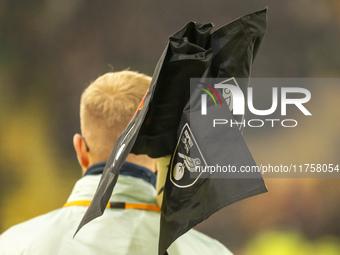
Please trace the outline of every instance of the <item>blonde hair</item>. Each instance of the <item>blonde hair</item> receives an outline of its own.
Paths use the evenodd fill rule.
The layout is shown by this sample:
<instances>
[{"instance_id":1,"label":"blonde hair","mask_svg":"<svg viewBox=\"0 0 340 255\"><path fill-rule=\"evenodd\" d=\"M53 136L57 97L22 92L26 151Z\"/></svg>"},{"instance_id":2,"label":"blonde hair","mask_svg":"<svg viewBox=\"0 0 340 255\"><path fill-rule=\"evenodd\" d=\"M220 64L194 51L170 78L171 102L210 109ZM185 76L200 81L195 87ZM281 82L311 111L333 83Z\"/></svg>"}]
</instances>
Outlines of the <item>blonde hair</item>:
<instances>
[{"instance_id":1,"label":"blonde hair","mask_svg":"<svg viewBox=\"0 0 340 255\"><path fill-rule=\"evenodd\" d=\"M124 129L131 119L149 86L151 81L151 77L135 72L126 70L124 71L106 73L89 85L84 91L81 97L80 109L81 131L88 145L93 156L98 160L102 161L107 160L114 145L119 135Z\"/></svg>"}]
</instances>

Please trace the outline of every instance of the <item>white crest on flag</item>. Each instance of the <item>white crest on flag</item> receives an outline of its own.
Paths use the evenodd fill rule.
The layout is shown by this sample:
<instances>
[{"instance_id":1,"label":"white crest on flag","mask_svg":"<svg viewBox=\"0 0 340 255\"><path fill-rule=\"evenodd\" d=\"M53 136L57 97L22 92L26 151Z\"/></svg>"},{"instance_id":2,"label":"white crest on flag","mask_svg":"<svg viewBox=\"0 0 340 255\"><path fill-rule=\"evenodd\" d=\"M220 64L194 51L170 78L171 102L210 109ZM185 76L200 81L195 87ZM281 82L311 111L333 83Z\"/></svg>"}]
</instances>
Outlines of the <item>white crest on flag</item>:
<instances>
[{"instance_id":1,"label":"white crest on flag","mask_svg":"<svg viewBox=\"0 0 340 255\"><path fill-rule=\"evenodd\" d=\"M203 164L207 165L205 160L197 143L190 128L187 122L183 127L179 137L177 145L171 161L170 170L171 168L170 178L171 182L176 186L180 188L186 188L191 186L198 180L202 173L200 173L194 178L189 175L192 173Z\"/></svg>"}]
</instances>

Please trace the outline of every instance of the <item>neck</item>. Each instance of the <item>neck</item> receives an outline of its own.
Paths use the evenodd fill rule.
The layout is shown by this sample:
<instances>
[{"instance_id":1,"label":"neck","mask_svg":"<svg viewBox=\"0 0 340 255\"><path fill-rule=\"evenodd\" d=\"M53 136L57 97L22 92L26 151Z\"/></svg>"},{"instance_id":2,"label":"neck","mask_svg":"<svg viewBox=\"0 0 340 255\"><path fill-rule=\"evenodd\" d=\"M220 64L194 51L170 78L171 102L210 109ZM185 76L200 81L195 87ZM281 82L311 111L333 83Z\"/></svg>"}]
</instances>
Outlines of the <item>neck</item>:
<instances>
[{"instance_id":1,"label":"neck","mask_svg":"<svg viewBox=\"0 0 340 255\"><path fill-rule=\"evenodd\" d=\"M154 172L156 172L156 164L157 160L155 159L150 158L146 155L141 155L129 154L127 158L126 159L127 162L130 162L144 167L149 169Z\"/></svg>"}]
</instances>

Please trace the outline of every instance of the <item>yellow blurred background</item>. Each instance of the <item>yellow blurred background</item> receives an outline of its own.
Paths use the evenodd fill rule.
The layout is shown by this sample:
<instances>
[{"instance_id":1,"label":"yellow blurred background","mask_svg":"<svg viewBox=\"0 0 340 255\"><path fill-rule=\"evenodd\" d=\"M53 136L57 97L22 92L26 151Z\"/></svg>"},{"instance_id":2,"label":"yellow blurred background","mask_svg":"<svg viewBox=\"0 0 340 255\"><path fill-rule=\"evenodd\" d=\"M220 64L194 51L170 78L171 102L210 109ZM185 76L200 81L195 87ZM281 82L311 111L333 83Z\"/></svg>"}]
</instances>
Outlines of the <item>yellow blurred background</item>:
<instances>
[{"instance_id":1,"label":"yellow blurred background","mask_svg":"<svg viewBox=\"0 0 340 255\"><path fill-rule=\"evenodd\" d=\"M81 174L72 145L72 135L79 131L78 107L82 90L92 81L105 72L129 68L152 75L156 63L167 43L168 36L180 29L185 23L192 20L203 23L213 22L217 28L238 17L268 6L269 27L255 61L252 73L253 77L296 78L339 78L340 62L340 4L337 0L314 1L310 0L284 1L228 1L222 0L200 1L116 1L106 0L99 3L94 1L39 0L35 1L3 0L0 4L0 234L13 225L62 206ZM221 241L236 254L250 255L257 254L300 254L340 254L339 240L340 236L340 178L267 178L266 182L269 189L268 193L239 202L221 210L196 228ZM309 117L295 115L300 124L295 128L245 128L244 135L248 145L257 163L285 164L328 163L339 164L340 140L339 102L340 86L335 82L327 84L319 84L309 88L313 96L307 107L313 115ZM260 92L258 99L263 99Z\"/></svg>"}]
</instances>

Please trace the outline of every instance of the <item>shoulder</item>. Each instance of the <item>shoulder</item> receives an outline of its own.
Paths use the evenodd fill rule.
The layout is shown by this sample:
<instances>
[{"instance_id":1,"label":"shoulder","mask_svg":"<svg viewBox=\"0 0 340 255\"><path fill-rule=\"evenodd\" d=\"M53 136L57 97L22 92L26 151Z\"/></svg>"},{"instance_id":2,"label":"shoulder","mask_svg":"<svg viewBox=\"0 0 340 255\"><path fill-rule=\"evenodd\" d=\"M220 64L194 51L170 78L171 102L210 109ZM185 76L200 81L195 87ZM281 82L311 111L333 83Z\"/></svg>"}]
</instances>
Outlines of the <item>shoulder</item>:
<instances>
[{"instance_id":1,"label":"shoulder","mask_svg":"<svg viewBox=\"0 0 340 255\"><path fill-rule=\"evenodd\" d=\"M37 217L12 227L0 235L0 255L37 254L61 255L70 254L112 254L112 244L115 248L115 254L157 254L158 235L159 223L159 214L151 211L137 210L106 210L104 214L87 225L74 238L73 236L79 224L81 218L84 214L87 208L82 206L71 206L73 207L62 208Z\"/></svg>"},{"instance_id":2,"label":"shoulder","mask_svg":"<svg viewBox=\"0 0 340 255\"><path fill-rule=\"evenodd\" d=\"M53 211L33 218L22 223L16 225L10 228L6 231L0 236L1 238L13 235L17 235L26 232L25 234L29 234L25 231L34 230L34 232L36 232L43 228L50 219L54 217L59 213L61 209L58 209Z\"/></svg>"},{"instance_id":3,"label":"shoulder","mask_svg":"<svg viewBox=\"0 0 340 255\"><path fill-rule=\"evenodd\" d=\"M185 234L180 237L175 241L173 245L170 246L169 250L169 254L204 254L225 255L232 255L231 251L230 251L223 245L218 241L198 231L192 229Z\"/></svg>"},{"instance_id":4,"label":"shoulder","mask_svg":"<svg viewBox=\"0 0 340 255\"><path fill-rule=\"evenodd\" d=\"M45 235L44 233L49 226L49 222L60 213L60 209L48 213L37 217L36 217L22 223L16 225L10 228L6 231L0 235L0 254L21 254L29 249L34 241L40 238L40 236Z\"/></svg>"}]
</instances>

